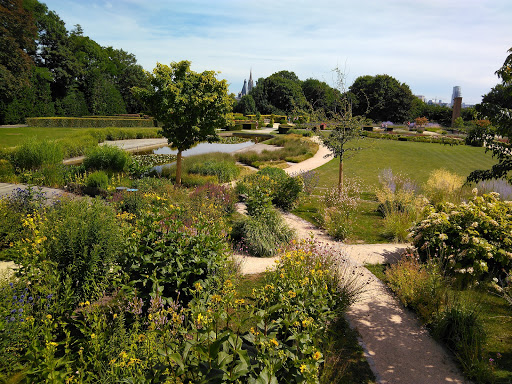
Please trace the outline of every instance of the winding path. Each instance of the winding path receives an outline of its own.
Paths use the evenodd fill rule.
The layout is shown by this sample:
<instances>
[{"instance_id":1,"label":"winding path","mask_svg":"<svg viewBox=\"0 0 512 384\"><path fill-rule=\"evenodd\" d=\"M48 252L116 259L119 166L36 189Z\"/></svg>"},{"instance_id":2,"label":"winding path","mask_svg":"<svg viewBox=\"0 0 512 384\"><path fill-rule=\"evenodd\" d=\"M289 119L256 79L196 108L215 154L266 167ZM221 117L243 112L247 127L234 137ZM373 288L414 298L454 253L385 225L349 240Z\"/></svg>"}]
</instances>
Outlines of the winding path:
<instances>
[{"instance_id":1,"label":"winding path","mask_svg":"<svg viewBox=\"0 0 512 384\"><path fill-rule=\"evenodd\" d=\"M322 230L290 213L282 213L289 225L295 229L300 238L314 238L325 245L340 250L348 261L350 268L356 270L363 282L367 284L367 289L358 302L349 309L347 317L352 326L357 329L361 336L361 343L379 384L423 384L466 383L448 353L428 335L413 313L403 308L381 281L363 267L364 263L394 262L407 247L406 245L388 244L369 244L347 245L333 240ZM287 173L293 174L317 168L330 160L328 149L321 145L319 150L315 156L301 163L293 165L286 169ZM266 268L274 266L275 258L259 258L236 256L241 263L242 271L247 274L264 272ZM21 185L0 184L0 196L9 194ZM43 188L49 196L57 196L63 191ZM13 266L3 265L9 269Z\"/></svg>"}]
</instances>

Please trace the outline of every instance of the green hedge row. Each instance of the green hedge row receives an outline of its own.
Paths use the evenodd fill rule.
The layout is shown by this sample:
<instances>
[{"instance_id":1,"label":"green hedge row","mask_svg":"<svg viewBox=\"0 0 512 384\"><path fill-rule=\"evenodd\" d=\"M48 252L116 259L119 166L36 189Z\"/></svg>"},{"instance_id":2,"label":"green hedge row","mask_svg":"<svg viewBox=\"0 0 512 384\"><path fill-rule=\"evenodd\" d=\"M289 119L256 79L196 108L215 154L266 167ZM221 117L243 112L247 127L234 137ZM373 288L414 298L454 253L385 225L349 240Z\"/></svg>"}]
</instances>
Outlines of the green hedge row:
<instances>
[{"instance_id":1,"label":"green hedge row","mask_svg":"<svg viewBox=\"0 0 512 384\"><path fill-rule=\"evenodd\" d=\"M60 117L38 117L36 118L26 118L26 122L28 126L39 127L46 127L53 128L58 127L81 128L95 128L118 127L154 127L155 123L154 119L142 119L110 117L106 118L82 118Z\"/></svg>"},{"instance_id":2,"label":"green hedge row","mask_svg":"<svg viewBox=\"0 0 512 384\"><path fill-rule=\"evenodd\" d=\"M363 135L370 138L384 139L402 141L426 142L429 143L437 143L453 145L464 145L465 141L462 139L449 137L429 136L404 135L394 134L384 134L372 132L365 132L364 130Z\"/></svg>"}]
</instances>

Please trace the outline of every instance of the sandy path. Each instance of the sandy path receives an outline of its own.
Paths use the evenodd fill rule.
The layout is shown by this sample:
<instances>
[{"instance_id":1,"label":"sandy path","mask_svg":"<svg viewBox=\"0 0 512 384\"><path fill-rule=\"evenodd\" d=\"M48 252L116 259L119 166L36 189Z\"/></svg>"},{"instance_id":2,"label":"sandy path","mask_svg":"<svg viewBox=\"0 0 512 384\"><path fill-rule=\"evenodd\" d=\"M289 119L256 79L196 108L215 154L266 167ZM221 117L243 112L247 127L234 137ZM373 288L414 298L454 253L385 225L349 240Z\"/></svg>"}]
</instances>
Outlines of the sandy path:
<instances>
[{"instance_id":1,"label":"sandy path","mask_svg":"<svg viewBox=\"0 0 512 384\"><path fill-rule=\"evenodd\" d=\"M367 289L358 302L351 307L346 315L352 327L356 329L361 336L361 344L378 382L384 384L393 384L397 383L414 384L466 383L450 356L437 342L433 340L411 311L404 309L385 285L366 269L361 266L365 263L395 262L409 246L402 244L364 244L348 245L332 240L324 231L317 228L308 222L290 213L283 213L283 217L289 225L295 229L299 238L308 239L312 237L325 246L338 249L356 269L361 281L367 284ZM274 265L277 258L260 258L236 256L241 262L242 271L246 274L259 273Z\"/></svg>"}]
</instances>

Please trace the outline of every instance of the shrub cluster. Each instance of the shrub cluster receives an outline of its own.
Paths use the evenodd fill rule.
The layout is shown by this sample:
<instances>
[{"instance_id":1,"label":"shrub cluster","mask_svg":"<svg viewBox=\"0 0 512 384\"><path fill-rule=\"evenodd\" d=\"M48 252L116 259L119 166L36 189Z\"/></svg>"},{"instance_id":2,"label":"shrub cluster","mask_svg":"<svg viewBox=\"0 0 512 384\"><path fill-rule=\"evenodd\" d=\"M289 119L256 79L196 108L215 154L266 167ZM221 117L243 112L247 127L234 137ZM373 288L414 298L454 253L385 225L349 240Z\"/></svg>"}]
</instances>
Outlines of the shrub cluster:
<instances>
[{"instance_id":1,"label":"shrub cluster","mask_svg":"<svg viewBox=\"0 0 512 384\"><path fill-rule=\"evenodd\" d=\"M129 162L130 156L127 152L115 146L104 145L92 148L88 151L85 158L84 157L83 165L86 170L106 170L118 172L123 171Z\"/></svg>"},{"instance_id":2,"label":"shrub cluster","mask_svg":"<svg viewBox=\"0 0 512 384\"><path fill-rule=\"evenodd\" d=\"M237 183L236 189L239 194L243 194L250 197L262 194L266 195L276 206L285 210L289 210L293 208L297 202L303 186L302 181L299 177L290 177L283 169L271 167L266 167L254 174L248 175L241 181Z\"/></svg>"},{"instance_id":3,"label":"shrub cluster","mask_svg":"<svg viewBox=\"0 0 512 384\"><path fill-rule=\"evenodd\" d=\"M274 162L300 162L312 157L318 151L319 145L306 138L294 134L274 138L265 142L265 144L280 146L281 148L277 150L263 150L262 153L258 153L251 151L240 153L236 155L237 160L243 163L251 166L258 167Z\"/></svg>"},{"instance_id":4,"label":"shrub cluster","mask_svg":"<svg viewBox=\"0 0 512 384\"><path fill-rule=\"evenodd\" d=\"M151 297L141 297L135 293L121 291L108 301L92 303L88 300L79 303L75 309L62 312L57 290L47 293L39 290L37 285L28 285L22 280L2 286L0 293L1 322L7 332L0 343L10 351L0 363L0 371L8 379L14 378L31 382L135 382L139 383L162 382L214 382L223 383L244 382L287 382L318 383L327 350L323 349L329 326L356 297L358 290L350 281L341 281L335 263L340 262L337 258L312 245L300 244L282 256L275 271L269 273L263 286L254 289L249 298L238 296L232 280L221 280L215 289L208 289L203 281L196 281L190 289L191 300L187 306L179 300L165 300L158 292ZM157 268L163 272L166 266L161 265Z\"/></svg>"},{"instance_id":5,"label":"shrub cluster","mask_svg":"<svg viewBox=\"0 0 512 384\"><path fill-rule=\"evenodd\" d=\"M509 250L512 243L512 202L500 200L497 192L481 196L475 195L471 200L457 205L450 203L441 204L438 210L432 207L427 218L414 227L410 235L423 260L432 257L442 260L445 271L461 279L465 283L473 283L483 278L501 277L503 273L512 270L512 254Z\"/></svg>"},{"instance_id":6,"label":"shrub cluster","mask_svg":"<svg viewBox=\"0 0 512 384\"><path fill-rule=\"evenodd\" d=\"M79 118L69 117L40 117L26 118L27 125L35 127L46 127L50 128L59 127L82 128L96 128L119 127L154 127L156 122L152 119L118 117L114 117L101 117L96 118L90 117Z\"/></svg>"},{"instance_id":7,"label":"shrub cluster","mask_svg":"<svg viewBox=\"0 0 512 384\"><path fill-rule=\"evenodd\" d=\"M363 136L371 138L383 139L403 141L423 142L430 143L435 143L453 145L464 145L465 141L462 139L454 137L423 135L412 135L392 134L388 133L366 132L362 132Z\"/></svg>"}]
</instances>

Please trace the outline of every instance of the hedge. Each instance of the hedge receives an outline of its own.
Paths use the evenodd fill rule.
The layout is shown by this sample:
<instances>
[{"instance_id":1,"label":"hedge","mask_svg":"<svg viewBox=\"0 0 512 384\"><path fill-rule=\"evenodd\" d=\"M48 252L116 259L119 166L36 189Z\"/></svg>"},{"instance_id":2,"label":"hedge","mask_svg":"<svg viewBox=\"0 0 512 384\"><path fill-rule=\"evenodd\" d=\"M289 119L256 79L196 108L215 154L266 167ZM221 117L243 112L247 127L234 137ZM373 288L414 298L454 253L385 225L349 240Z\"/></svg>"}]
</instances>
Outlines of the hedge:
<instances>
[{"instance_id":1,"label":"hedge","mask_svg":"<svg viewBox=\"0 0 512 384\"><path fill-rule=\"evenodd\" d=\"M464 145L465 143L463 139L441 136L442 137L437 136L409 135L389 134L385 134L370 132L363 131L362 135L371 138L404 141L422 142L433 143L437 143L453 145Z\"/></svg>"},{"instance_id":2,"label":"hedge","mask_svg":"<svg viewBox=\"0 0 512 384\"><path fill-rule=\"evenodd\" d=\"M95 128L118 127L155 127L155 120L151 118L147 119L123 118L117 117L100 118L96 117L79 118L63 117L38 117L36 118L26 118L26 122L28 126L39 127L47 127L51 128L58 127L81 128Z\"/></svg>"}]
</instances>

